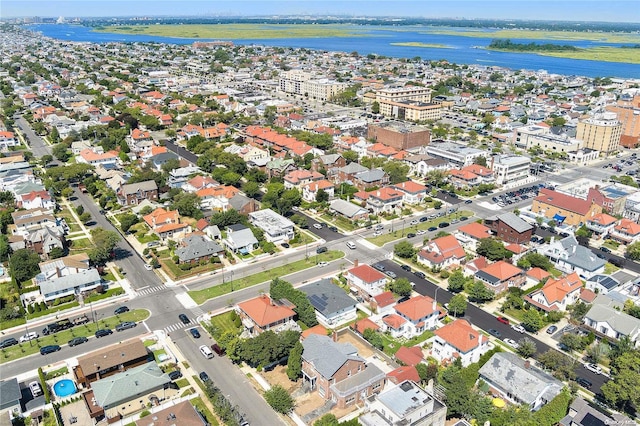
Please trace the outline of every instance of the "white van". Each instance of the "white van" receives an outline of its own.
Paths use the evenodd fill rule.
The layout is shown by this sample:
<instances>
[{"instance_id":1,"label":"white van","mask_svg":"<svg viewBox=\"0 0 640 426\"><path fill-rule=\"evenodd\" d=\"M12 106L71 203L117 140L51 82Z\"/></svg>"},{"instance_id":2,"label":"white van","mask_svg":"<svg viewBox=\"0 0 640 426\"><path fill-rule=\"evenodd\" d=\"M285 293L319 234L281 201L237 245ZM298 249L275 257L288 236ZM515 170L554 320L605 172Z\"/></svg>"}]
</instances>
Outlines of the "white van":
<instances>
[{"instance_id":1,"label":"white van","mask_svg":"<svg viewBox=\"0 0 640 426\"><path fill-rule=\"evenodd\" d=\"M354 242L350 241L346 242L346 244L348 248L353 250L356 249L356 244Z\"/></svg>"},{"instance_id":2,"label":"white van","mask_svg":"<svg viewBox=\"0 0 640 426\"><path fill-rule=\"evenodd\" d=\"M205 345L203 345L199 347L199 349L200 351L205 358L210 359L214 357L214 356L213 352L209 349L209 347Z\"/></svg>"}]
</instances>

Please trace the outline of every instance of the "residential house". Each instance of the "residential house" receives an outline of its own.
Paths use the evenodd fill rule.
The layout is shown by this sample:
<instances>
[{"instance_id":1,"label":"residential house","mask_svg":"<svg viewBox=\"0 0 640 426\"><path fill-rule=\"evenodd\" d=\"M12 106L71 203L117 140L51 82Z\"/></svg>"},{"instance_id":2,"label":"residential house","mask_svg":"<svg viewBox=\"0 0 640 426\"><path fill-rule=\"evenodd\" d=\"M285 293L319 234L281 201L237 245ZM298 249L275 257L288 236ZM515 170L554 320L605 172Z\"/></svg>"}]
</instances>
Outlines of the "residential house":
<instances>
[{"instance_id":1,"label":"residential house","mask_svg":"<svg viewBox=\"0 0 640 426\"><path fill-rule=\"evenodd\" d=\"M376 187L381 188L385 186L389 183L389 178L388 174L381 169L373 168L373 169L358 173L354 176L352 181L354 186L363 191Z\"/></svg>"},{"instance_id":2,"label":"residential house","mask_svg":"<svg viewBox=\"0 0 640 426\"><path fill-rule=\"evenodd\" d=\"M464 263L466 257L466 253L456 238L452 235L442 236L427 243L423 249L417 254L417 262L425 265L428 267L434 267L447 268L454 265L460 265Z\"/></svg>"},{"instance_id":3,"label":"residential house","mask_svg":"<svg viewBox=\"0 0 640 426\"><path fill-rule=\"evenodd\" d=\"M409 175L419 176L422 177L426 176L429 172L437 170L443 172L449 169L448 161L438 158L434 158L425 154L417 154L415 155L410 155L404 158L403 162L410 166Z\"/></svg>"},{"instance_id":4,"label":"residential house","mask_svg":"<svg viewBox=\"0 0 640 426\"><path fill-rule=\"evenodd\" d=\"M603 212L602 207L591 201L578 198L545 188L541 188L537 197L533 201L531 212L560 224L564 224L578 227L583 225L590 219Z\"/></svg>"},{"instance_id":5,"label":"residential house","mask_svg":"<svg viewBox=\"0 0 640 426\"><path fill-rule=\"evenodd\" d=\"M636 347L640 347L640 319L630 315L622 311L622 303L617 302L605 295L598 295L594 301L591 308L585 315L583 319L584 326L591 330L598 336L607 338L611 340L616 341L626 336Z\"/></svg>"},{"instance_id":6,"label":"residential house","mask_svg":"<svg viewBox=\"0 0 640 426\"><path fill-rule=\"evenodd\" d=\"M538 267L534 267L526 270L526 283L524 287L534 286L539 284L542 281L552 276L545 270Z\"/></svg>"},{"instance_id":7,"label":"residential house","mask_svg":"<svg viewBox=\"0 0 640 426\"><path fill-rule=\"evenodd\" d=\"M276 244L287 242L294 237L294 223L290 220L270 209L264 209L247 214L248 215L250 223L263 231L265 240Z\"/></svg>"},{"instance_id":8,"label":"residential house","mask_svg":"<svg viewBox=\"0 0 640 426\"><path fill-rule=\"evenodd\" d=\"M423 185L413 181L407 181L391 185L392 188L401 192L404 194L403 199L403 203L413 205L422 203L427 196L428 191L427 187Z\"/></svg>"},{"instance_id":9,"label":"residential house","mask_svg":"<svg viewBox=\"0 0 640 426\"><path fill-rule=\"evenodd\" d=\"M335 195L335 185L331 182L325 179L315 181L307 184L302 187L302 197L305 201L312 202L316 202L318 193L322 190L328 195L329 199L333 199Z\"/></svg>"},{"instance_id":10,"label":"residential house","mask_svg":"<svg viewBox=\"0 0 640 426\"><path fill-rule=\"evenodd\" d=\"M394 313L393 308L396 302L396 299L394 295L391 291L386 291L384 292L372 297L369 301L369 305L372 311L378 314L383 316L386 314Z\"/></svg>"},{"instance_id":11,"label":"residential house","mask_svg":"<svg viewBox=\"0 0 640 426\"><path fill-rule=\"evenodd\" d=\"M230 250L235 253L248 254L255 250L258 246L258 241L252 232L250 228L240 224L237 224L226 227L227 237L223 240L223 244Z\"/></svg>"},{"instance_id":12,"label":"residential house","mask_svg":"<svg viewBox=\"0 0 640 426\"><path fill-rule=\"evenodd\" d=\"M610 275L602 274L597 274L587 279L585 284L585 288L594 292L605 295L611 291L613 291L621 284L617 279Z\"/></svg>"},{"instance_id":13,"label":"residential house","mask_svg":"<svg viewBox=\"0 0 640 426\"><path fill-rule=\"evenodd\" d=\"M595 237L604 238L609 234L616 224L617 220L616 218L605 213L600 213L588 219L585 224L586 228L592 231L595 235Z\"/></svg>"},{"instance_id":14,"label":"residential house","mask_svg":"<svg viewBox=\"0 0 640 426\"><path fill-rule=\"evenodd\" d=\"M143 365L147 363L150 355L142 341L138 338L134 338L114 345L110 345L104 348L82 355L77 358L78 363L73 369L74 378L76 382L86 388L91 387L91 383L104 378L129 369Z\"/></svg>"},{"instance_id":15,"label":"residential house","mask_svg":"<svg viewBox=\"0 0 640 426\"><path fill-rule=\"evenodd\" d=\"M221 185L210 176L204 176L198 175L186 181L181 187L185 192L196 192L200 190L208 188L212 188Z\"/></svg>"},{"instance_id":16,"label":"residential house","mask_svg":"<svg viewBox=\"0 0 640 426\"><path fill-rule=\"evenodd\" d=\"M401 366L387 373L388 384L398 384L404 381L409 380L415 382L420 382L419 374L415 366L405 365L407 366ZM359 418L362 419L362 417Z\"/></svg>"},{"instance_id":17,"label":"residential house","mask_svg":"<svg viewBox=\"0 0 640 426\"><path fill-rule=\"evenodd\" d=\"M474 277L479 280L489 289L496 294L502 293L510 287L522 287L526 281L526 279L524 271L517 267L505 261L501 260L487 266L476 273Z\"/></svg>"},{"instance_id":18,"label":"residential house","mask_svg":"<svg viewBox=\"0 0 640 426\"><path fill-rule=\"evenodd\" d=\"M298 289L305 293L311 304L315 309L318 322L322 325L329 328L336 328L357 318L356 305L357 302L351 297L341 288L337 286L329 279L323 279L303 286Z\"/></svg>"},{"instance_id":19,"label":"residential house","mask_svg":"<svg viewBox=\"0 0 640 426\"><path fill-rule=\"evenodd\" d=\"M26 235L30 232L45 227L50 227L52 228L57 227L58 223L56 219L52 214L48 213L48 210L41 208L35 208L28 210L20 210L11 213L15 227L14 234Z\"/></svg>"},{"instance_id":20,"label":"residential house","mask_svg":"<svg viewBox=\"0 0 640 426\"><path fill-rule=\"evenodd\" d=\"M606 260L599 258L589 249L578 244L574 236L571 235L559 240L552 239L549 244L542 245L537 248L537 252L548 257L557 269L568 274L576 271L580 277L584 279L588 279L595 275L603 273Z\"/></svg>"},{"instance_id":21,"label":"residential house","mask_svg":"<svg viewBox=\"0 0 640 426\"><path fill-rule=\"evenodd\" d=\"M374 214L390 213L402 207L404 193L396 190L390 187L384 187L377 190L368 192L364 191L360 191L354 194L354 200L365 202L365 207Z\"/></svg>"},{"instance_id":22,"label":"residential house","mask_svg":"<svg viewBox=\"0 0 640 426\"><path fill-rule=\"evenodd\" d=\"M534 227L530 224L511 212L505 213L489 217L484 220L484 224L500 239L506 242L511 243L523 244L529 242L533 233Z\"/></svg>"},{"instance_id":23,"label":"residential house","mask_svg":"<svg viewBox=\"0 0 640 426\"><path fill-rule=\"evenodd\" d=\"M326 154L313 159L311 163L311 169L317 172L321 172L321 170L327 171L333 168L338 168L346 166L346 159L339 154Z\"/></svg>"},{"instance_id":24,"label":"residential house","mask_svg":"<svg viewBox=\"0 0 640 426\"><path fill-rule=\"evenodd\" d=\"M132 413L146 408L146 403L155 400L157 404L159 400L158 395L163 396L162 390L170 388L171 380L153 360L152 362L132 368L125 372L118 373L92 383L92 392L96 405L102 408L108 423L112 423L117 419L121 419ZM146 402L140 404L139 400Z\"/></svg>"},{"instance_id":25,"label":"residential house","mask_svg":"<svg viewBox=\"0 0 640 426\"><path fill-rule=\"evenodd\" d=\"M500 352L493 355L479 370L479 379L485 382L493 395L514 404L524 404L532 411L536 411L556 397L564 389L564 384L549 374L532 366L529 360L524 360L514 353L508 352Z\"/></svg>"},{"instance_id":26,"label":"residential house","mask_svg":"<svg viewBox=\"0 0 640 426\"><path fill-rule=\"evenodd\" d=\"M381 294L384 290L388 277L369 265L364 264L362 265L357 265L347 271L346 276L349 286L357 289L357 294L367 300L374 296Z\"/></svg>"},{"instance_id":27,"label":"residential house","mask_svg":"<svg viewBox=\"0 0 640 426\"><path fill-rule=\"evenodd\" d=\"M136 426L174 426L178 425L183 426L210 426L205 417L193 406L189 400L184 400L181 402L173 403L166 408L153 412L153 415L142 417L134 422Z\"/></svg>"},{"instance_id":28,"label":"residential house","mask_svg":"<svg viewBox=\"0 0 640 426\"><path fill-rule=\"evenodd\" d=\"M0 381L0 423L8 425L13 424L12 419L20 416L22 412L20 401L22 397L21 389L16 378L12 378Z\"/></svg>"},{"instance_id":29,"label":"residential house","mask_svg":"<svg viewBox=\"0 0 640 426\"><path fill-rule=\"evenodd\" d=\"M157 208L157 209L143 217L143 219L153 232L163 241L170 238L180 238L184 233L189 232L190 227L188 224L180 223L180 216L178 210L168 211L163 208Z\"/></svg>"},{"instance_id":30,"label":"residential house","mask_svg":"<svg viewBox=\"0 0 640 426\"><path fill-rule=\"evenodd\" d=\"M240 190L232 186L220 185L218 186L206 187L195 192L200 198L200 204L203 210L226 211L231 208L230 201L233 197L239 194Z\"/></svg>"},{"instance_id":31,"label":"residential house","mask_svg":"<svg viewBox=\"0 0 640 426\"><path fill-rule=\"evenodd\" d=\"M582 286L582 282L576 272L557 279L552 278L548 280L540 290L535 291L524 298L528 302L535 307L547 312L552 311L566 311L568 306L577 302L580 296Z\"/></svg>"},{"instance_id":32,"label":"residential house","mask_svg":"<svg viewBox=\"0 0 640 426\"><path fill-rule=\"evenodd\" d=\"M491 236L490 228L477 222L472 222L460 226L454 233L456 239L465 247L475 252L478 242L485 238L490 238Z\"/></svg>"},{"instance_id":33,"label":"residential house","mask_svg":"<svg viewBox=\"0 0 640 426\"><path fill-rule=\"evenodd\" d=\"M634 222L628 219L621 219L617 225L610 231L609 236L612 239L624 244L630 245L636 242L640 242L640 224Z\"/></svg>"},{"instance_id":34,"label":"residential house","mask_svg":"<svg viewBox=\"0 0 640 426\"><path fill-rule=\"evenodd\" d=\"M54 248L58 248L64 250L66 243L64 236L64 232L59 227L47 226L42 226L38 229L31 229L27 234L22 234L25 243L25 247L34 250L39 255L44 258L48 258L50 253Z\"/></svg>"},{"instance_id":35,"label":"residential house","mask_svg":"<svg viewBox=\"0 0 640 426\"><path fill-rule=\"evenodd\" d=\"M102 284L102 280L99 273L96 269L86 269L70 275L62 276L57 276L38 282L40 292L43 297L45 302L49 302L59 298L72 295L76 295L93 290Z\"/></svg>"},{"instance_id":36,"label":"residential house","mask_svg":"<svg viewBox=\"0 0 640 426\"><path fill-rule=\"evenodd\" d=\"M369 215L369 211L363 208L348 201L340 199L337 199L330 201L329 211L334 214L338 214L344 217L353 221L358 221L367 219Z\"/></svg>"},{"instance_id":37,"label":"residential house","mask_svg":"<svg viewBox=\"0 0 640 426\"><path fill-rule=\"evenodd\" d=\"M119 160L118 155L116 151L110 151L105 153L101 152L98 152L94 149L83 149L76 158L76 162L81 163L89 164L95 166L100 165L106 168L115 168Z\"/></svg>"},{"instance_id":38,"label":"residential house","mask_svg":"<svg viewBox=\"0 0 640 426\"><path fill-rule=\"evenodd\" d=\"M495 180L494 174L492 170L486 167L482 166L478 164L472 164L467 166L462 167L461 171L470 172L477 176L477 178L480 184L492 184Z\"/></svg>"},{"instance_id":39,"label":"residential house","mask_svg":"<svg viewBox=\"0 0 640 426\"><path fill-rule=\"evenodd\" d=\"M608 414L595 407L589 402L585 401L582 397L577 396L570 405L568 412L568 414L557 424L561 426L601 426L625 423L626 419L622 414Z\"/></svg>"},{"instance_id":40,"label":"residential house","mask_svg":"<svg viewBox=\"0 0 640 426\"><path fill-rule=\"evenodd\" d=\"M238 193L229 199L229 206L236 211L246 217L249 213L257 211L259 207L259 203L254 199L246 196L240 193Z\"/></svg>"},{"instance_id":41,"label":"residential house","mask_svg":"<svg viewBox=\"0 0 640 426\"><path fill-rule=\"evenodd\" d=\"M420 295L411 298L404 302L396 304L394 308L397 314L406 321L403 325L402 333L405 337L410 338L417 336L427 330L431 330L436 327L440 313L439 309L434 299L427 296Z\"/></svg>"},{"instance_id":42,"label":"residential house","mask_svg":"<svg viewBox=\"0 0 640 426\"><path fill-rule=\"evenodd\" d=\"M175 249L175 254L178 258L180 263L188 263L195 264L203 261L207 261L215 256L219 256L224 250L217 242L212 241L206 236L198 234L191 234L181 240L178 248Z\"/></svg>"},{"instance_id":43,"label":"residential house","mask_svg":"<svg viewBox=\"0 0 640 426\"><path fill-rule=\"evenodd\" d=\"M236 312L239 316L248 335L254 337L264 332L269 330L277 332L289 329L295 328L296 324L294 320L296 314L292 308L296 307L287 301L274 301L267 295L263 294L256 298L245 301L236 305Z\"/></svg>"},{"instance_id":44,"label":"residential house","mask_svg":"<svg viewBox=\"0 0 640 426\"><path fill-rule=\"evenodd\" d=\"M196 166L188 166L186 167L182 167L175 169L171 170L169 173L168 185L172 188L181 188L189 179L189 177L202 172L200 168Z\"/></svg>"},{"instance_id":45,"label":"residential house","mask_svg":"<svg viewBox=\"0 0 640 426\"><path fill-rule=\"evenodd\" d=\"M35 284L38 285L42 282L54 278L63 277L85 271L90 269L88 254L80 253L42 262L38 265L41 272L34 277Z\"/></svg>"},{"instance_id":46,"label":"residential house","mask_svg":"<svg viewBox=\"0 0 640 426\"><path fill-rule=\"evenodd\" d=\"M12 147L19 146L20 143L13 132L5 131L0 131L0 151L8 151Z\"/></svg>"},{"instance_id":47,"label":"residential house","mask_svg":"<svg viewBox=\"0 0 640 426\"><path fill-rule=\"evenodd\" d=\"M285 189L297 188L300 189L304 186L312 182L319 181L324 179L324 175L317 172L301 169L297 169L299 170L294 170L288 173L283 177Z\"/></svg>"},{"instance_id":48,"label":"residential house","mask_svg":"<svg viewBox=\"0 0 640 426\"><path fill-rule=\"evenodd\" d=\"M45 190L38 191L33 191L26 193L16 195L16 203L18 208L31 209L41 209L52 213L55 209L57 205L55 200L49 192Z\"/></svg>"},{"instance_id":49,"label":"residential house","mask_svg":"<svg viewBox=\"0 0 640 426\"><path fill-rule=\"evenodd\" d=\"M474 173L468 170L463 170L451 169L448 173L448 178L452 185L457 189L469 189L479 185L481 181L480 177Z\"/></svg>"},{"instance_id":50,"label":"residential house","mask_svg":"<svg viewBox=\"0 0 640 426\"><path fill-rule=\"evenodd\" d=\"M465 277L474 277L477 272L483 269L489 265L489 261L483 256L479 256L467 262L464 266L462 272Z\"/></svg>"},{"instance_id":51,"label":"residential house","mask_svg":"<svg viewBox=\"0 0 640 426\"><path fill-rule=\"evenodd\" d=\"M124 206L129 205L135 205L145 200L157 201L159 196L157 184L154 180L147 181L130 184L126 184L122 186L117 193L119 203Z\"/></svg>"},{"instance_id":52,"label":"residential house","mask_svg":"<svg viewBox=\"0 0 640 426\"><path fill-rule=\"evenodd\" d=\"M456 320L434 331L435 336L432 338L431 355L436 359L442 363L447 364L459 358L464 368L472 363L478 362L481 355L485 353L489 349L488 338L474 329L468 321L464 319L456 319Z\"/></svg>"},{"instance_id":53,"label":"residential house","mask_svg":"<svg viewBox=\"0 0 640 426\"><path fill-rule=\"evenodd\" d=\"M424 361L424 355L422 350L420 346L413 346L411 347L401 346L398 350L394 355L395 359L400 363L404 365L412 366L416 366Z\"/></svg>"},{"instance_id":54,"label":"residential house","mask_svg":"<svg viewBox=\"0 0 640 426\"><path fill-rule=\"evenodd\" d=\"M365 402L365 413L358 417L358 422L364 426L403 425L445 426L447 408L445 404L437 399L434 395L424 390L413 381L403 381L391 387L387 387L380 395L368 397Z\"/></svg>"},{"instance_id":55,"label":"residential house","mask_svg":"<svg viewBox=\"0 0 640 426\"><path fill-rule=\"evenodd\" d=\"M359 356L355 347L349 343L337 343L327 336L312 334L303 341L302 366L303 381L308 384L311 390L317 390L320 397L326 400L333 400L340 409L358 403L362 403L365 398L381 392L386 383L386 376L380 369L373 364L366 364L364 359Z\"/></svg>"}]
</instances>

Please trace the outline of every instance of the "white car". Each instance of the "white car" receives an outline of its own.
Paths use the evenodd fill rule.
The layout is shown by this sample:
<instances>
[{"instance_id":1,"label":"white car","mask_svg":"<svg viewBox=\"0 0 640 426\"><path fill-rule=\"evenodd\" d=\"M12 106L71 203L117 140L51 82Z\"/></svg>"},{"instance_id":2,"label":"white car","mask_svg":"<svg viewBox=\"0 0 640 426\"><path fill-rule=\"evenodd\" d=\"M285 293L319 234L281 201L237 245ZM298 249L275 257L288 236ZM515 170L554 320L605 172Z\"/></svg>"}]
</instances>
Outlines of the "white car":
<instances>
[{"instance_id":1,"label":"white car","mask_svg":"<svg viewBox=\"0 0 640 426\"><path fill-rule=\"evenodd\" d=\"M38 333L34 332L30 332L20 337L19 341L22 343L23 342L27 342L31 340L35 339L39 337Z\"/></svg>"},{"instance_id":2,"label":"white car","mask_svg":"<svg viewBox=\"0 0 640 426\"><path fill-rule=\"evenodd\" d=\"M509 338L505 338L504 340L504 344L505 343L513 348L517 348L518 346L517 342L514 340Z\"/></svg>"},{"instance_id":3,"label":"white car","mask_svg":"<svg viewBox=\"0 0 640 426\"><path fill-rule=\"evenodd\" d=\"M29 383L29 388L34 398L38 397L38 396L42 395L42 390L40 384L36 381L34 381Z\"/></svg>"},{"instance_id":4,"label":"white car","mask_svg":"<svg viewBox=\"0 0 640 426\"><path fill-rule=\"evenodd\" d=\"M417 225L419 223L418 220L415 219L411 221L410 224L411 225Z\"/></svg>"},{"instance_id":5,"label":"white car","mask_svg":"<svg viewBox=\"0 0 640 426\"><path fill-rule=\"evenodd\" d=\"M318 223L314 223L312 226L317 229L322 229L322 225Z\"/></svg>"},{"instance_id":6,"label":"white car","mask_svg":"<svg viewBox=\"0 0 640 426\"><path fill-rule=\"evenodd\" d=\"M524 334L526 331L523 326L520 325L512 324L511 327L513 330L518 332L522 334Z\"/></svg>"},{"instance_id":7,"label":"white car","mask_svg":"<svg viewBox=\"0 0 640 426\"><path fill-rule=\"evenodd\" d=\"M145 264L144 266L146 270L151 271L153 269L152 265L148 264Z\"/></svg>"},{"instance_id":8,"label":"white car","mask_svg":"<svg viewBox=\"0 0 640 426\"><path fill-rule=\"evenodd\" d=\"M328 265L328 262L326 261L322 261L318 263L317 266L319 267L323 267Z\"/></svg>"},{"instance_id":9,"label":"white car","mask_svg":"<svg viewBox=\"0 0 640 426\"><path fill-rule=\"evenodd\" d=\"M421 235L426 234L426 231L422 229L421 229L417 231L416 232L417 235Z\"/></svg>"},{"instance_id":10,"label":"white car","mask_svg":"<svg viewBox=\"0 0 640 426\"><path fill-rule=\"evenodd\" d=\"M602 368L598 365L590 363L589 364L585 364L585 368L590 371L597 374L602 374Z\"/></svg>"},{"instance_id":11,"label":"white car","mask_svg":"<svg viewBox=\"0 0 640 426\"><path fill-rule=\"evenodd\" d=\"M376 237L382 235L382 232L378 231L377 231L373 233L373 237Z\"/></svg>"}]
</instances>

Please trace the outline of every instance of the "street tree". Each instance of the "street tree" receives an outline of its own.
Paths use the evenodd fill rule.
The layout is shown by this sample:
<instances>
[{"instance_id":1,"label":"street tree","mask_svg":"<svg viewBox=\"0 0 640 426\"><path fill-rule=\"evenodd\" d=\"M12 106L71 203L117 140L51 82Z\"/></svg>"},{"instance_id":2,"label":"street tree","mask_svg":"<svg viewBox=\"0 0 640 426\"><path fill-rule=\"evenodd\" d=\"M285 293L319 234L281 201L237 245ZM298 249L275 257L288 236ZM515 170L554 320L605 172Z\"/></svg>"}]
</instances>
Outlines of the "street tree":
<instances>
[{"instance_id":1,"label":"street tree","mask_svg":"<svg viewBox=\"0 0 640 426\"><path fill-rule=\"evenodd\" d=\"M394 254L399 257L407 259L414 258L412 257L417 253L412 243L407 240L403 240L394 246Z\"/></svg>"},{"instance_id":2,"label":"street tree","mask_svg":"<svg viewBox=\"0 0 640 426\"><path fill-rule=\"evenodd\" d=\"M79 217L80 221L84 224L85 224L89 223L92 219L92 217L90 213L88 212L83 212Z\"/></svg>"},{"instance_id":3,"label":"street tree","mask_svg":"<svg viewBox=\"0 0 640 426\"><path fill-rule=\"evenodd\" d=\"M629 413L636 412L640 407L640 380L637 379L640 377L640 350L636 349L624 353L612 361L611 368L611 380L607 381L601 388L601 391L607 401L613 405Z\"/></svg>"},{"instance_id":4,"label":"street tree","mask_svg":"<svg viewBox=\"0 0 640 426\"><path fill-rule=\"evenodd\" d=\"M574 360L567 356L553 349L549 349L549 350L538 356L537 360L546 368L553 371L554 376L562 380L575 379L574 364Z\"/></svg>"},{"instance_id":5,"label":"street tree","mask_svg":"<svg viewBox=\"0 0 640 426\"><path fill-rule=\"evenodd\" d=\"M389 287L392 292L400 297L406 297L411 295L412 290L412 286L410 282L407 278L402 277L396 279L392 281Z\"/></svg>"},{"instance_id":6,"label":"street tree","mask_svg":"<svg viewBox=\"0 0 640 426\"><path fill-rule=\"evenodd\" d=\"M566 345L570 350L581 351L585 349L586 345L585 339L581 336L577 334L571 333L564 333L560 339L560 343Z\"/></svg>"},{"instance_id":7,"label":"street tree","mask_svg":"<svg viewBox=\"0 0 640 426\"><path fill-rule=\"evenodd\" d=\"M103 228L98 227L91 231L91 238L94 244L93 248L89 250L88 254L89 258L94 265L104 265L109 259L116 245L121 240L118 232L106 230Z\"/></svg>"},{"instance_id":8,"label":"street tree","mask_svg":"<svg viewBox=\"0 0 640 426\"><path fill-rule=\"evenodd\" d=\"M627 257L633 260L640 260L640 241L638 241L627 246L626 252L625 253Z\"/></svg>"},{"instance_id":9,"label":"street tree","mask_svg":"<svg viewBox=\"0 0 640 426\"><path fill-rule=\"evenodd\" d=\"M530 357L537 352L537 347L535 343L532 339L528 337L524 337L518 341L518 346L516 350L518 354L525 358Z\"/></svg>"},{"instance_id":10,"label":"street tree","mask_svg":"<svg viewBox=\"0 0 640 426\"><path fill-rule=\"evenodd\" d=\"M467 308L467 302L466 298L464 294L455 294L450 300L448 306L448 312L455 317L459 316L464 315Z\"/></svg>"},{"instance_id":11,"label":"street tree","mask_svg":"<svg viewBox=\"0 0 640 426\"><path fill-rule=\"evenodd\" d=\"M467 286L466 290L468 297L470 301L475 302L482 303L493 299L494 293L490 290L480 281L471 281Z\"/></svg>"},{"instance_id":12,"label":"street tree","mask_svg":"<svg viewBox=\"0 0 640 426\"><path fill-rule=\"evenodd\" d=\"M119 220L120 222L120 226L122 231L126 233L133 225L139 222L139 219L137 215L128 213L121 216Z\"/></svg>"},{"instance_id":13,"label":"street tree","mask_svg":"<svg viewBox=\"0 0 640 426\"><path fill-rule=\"evenodd\" d=\"M270 389L264 393L264 397L268 404L276 411L282 414L286 414L290 412L293 408L295 404L293 399L287 390L280 385L276 384Z\"/></svg>"},{"instance_id":14,"label":"street tree","mask_svg":"<svg viewBox=\"0 0 640 426\"><path fill-rule=\"evenodd\" d=\"M524 312L522 316L522 324L524 328L531 332L535 332L541 329L545 325L544 319L537 310L533 309L529 309Z\"/></svg>"},{"instance_id":15,"label":"street tree","mask_svg":"<svg viewBox=\"0 0 640 426\"><path fill-rule=\"evenodd\" d=\"M463 274L461 269L457 269L448 277L448 290L454 293L458 293L464 290L465 285L468 280Z\"/></svg>"}]
</instances>

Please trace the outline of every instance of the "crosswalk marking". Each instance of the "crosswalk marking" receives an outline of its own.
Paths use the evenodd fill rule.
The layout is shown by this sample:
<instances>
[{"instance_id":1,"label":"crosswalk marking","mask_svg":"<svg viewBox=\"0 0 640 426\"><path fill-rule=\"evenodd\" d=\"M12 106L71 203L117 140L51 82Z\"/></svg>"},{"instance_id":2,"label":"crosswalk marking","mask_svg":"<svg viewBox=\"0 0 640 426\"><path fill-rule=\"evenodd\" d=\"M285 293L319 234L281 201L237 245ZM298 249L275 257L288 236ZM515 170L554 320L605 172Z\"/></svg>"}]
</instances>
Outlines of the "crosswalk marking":
<instances>
[{"instance_id":1,"label":"crosswalk marking","mask_svg":"<svg viewBox=\"0 0 640 426\"><path fill-rule=\"evenodd\" d=\"M164 328L165 333L170 333L177 330L194 327L196 325L193 321L189 324L177 323L171 325Z\"/></svg>"},{"instance_id":2,"label":"crosswalk marking","mask_svg":"<svg viewBox=\"0 0 640 426\"><path fill-rule=\"evenodd\" d=\"M164 289L167 288L164 286L156 286L152 287L148 287L140 290L136 290L139 295L148 295Z\"/></svg>"}]
</instances>

